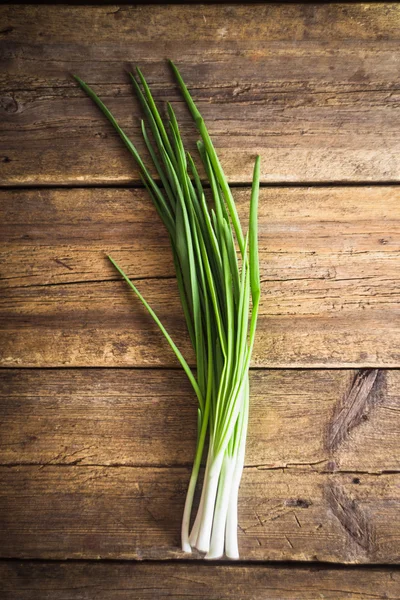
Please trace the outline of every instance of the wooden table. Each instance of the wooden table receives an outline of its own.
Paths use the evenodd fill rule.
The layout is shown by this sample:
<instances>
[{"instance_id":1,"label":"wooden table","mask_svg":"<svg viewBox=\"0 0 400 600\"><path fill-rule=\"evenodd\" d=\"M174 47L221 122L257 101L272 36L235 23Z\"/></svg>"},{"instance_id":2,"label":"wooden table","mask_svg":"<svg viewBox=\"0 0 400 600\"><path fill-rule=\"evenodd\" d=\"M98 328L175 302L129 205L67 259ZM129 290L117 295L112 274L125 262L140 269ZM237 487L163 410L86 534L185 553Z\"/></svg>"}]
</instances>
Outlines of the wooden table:
<instances>
[{"instance_id":1,"label":"wooden table","mask_svg":"<svg viewBox=\"0 0 400 600\"><path fill-rule=\"evenodd\" d=\"M0 8L1 74L0 192L2 249L0 413L0 598L23 600L194 598L279 599L400 598L400 374L400 187L400 4L325 5L47 6L4 5ZM189 386L160 333L104 258L107 251L125 268L176 338L185 355L193 361L179 306L167 238L139 181L137 169L112 129L70 76L75 72L94 87L141 149L138 107L125 72L137 63L143 69L161 106L171 99L189 147L194 148L196 134L165 60L168 56L176 61L208 125L246 222L252 163L257 152L262 156L262 186L260 207L261 315L251 374L251 410L248 447L239 508L241 563L208 564L186 558L179 549L179 526L194 448L196 403Z\"/></svg>"}]
</instances>

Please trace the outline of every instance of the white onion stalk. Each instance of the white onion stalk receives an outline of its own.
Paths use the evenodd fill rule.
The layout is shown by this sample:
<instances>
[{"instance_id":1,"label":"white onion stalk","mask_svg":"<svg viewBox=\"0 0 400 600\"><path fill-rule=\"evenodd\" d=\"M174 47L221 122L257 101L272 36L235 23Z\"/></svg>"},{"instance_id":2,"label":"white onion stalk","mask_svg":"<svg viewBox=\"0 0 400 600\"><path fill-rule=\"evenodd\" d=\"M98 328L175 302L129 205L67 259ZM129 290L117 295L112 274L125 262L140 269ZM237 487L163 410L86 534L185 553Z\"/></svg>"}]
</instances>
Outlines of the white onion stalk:
<instances>
[{"instance_id":1,"label":"white onion stalk","mask_svg":"<svg viewBox=\"0 0 400 600\"><path fill-rule=\"evenodd\" d=\"M168 120L163 122L148 85L139 68L130 77L146 118L141 124L143 137L159 181L148 171L137 150L110 112L89 86L77 77L78 82L111 122L138 164L142 180L169 235L182 307L196 359L196 375L192 370L158 317L123 270L109 257L112 263L141 301L161 330L187 375L198 400L198 430L196 450L184 508L181 533L182 551L189 553L194 548L205 554L205 559L216 559L225 556L238 560L238 496L244 461L249 405L249 368L255 335L260 295L257 230L257 219L260 166L260 158L256 158L253 176L248 234L243 234L233 197L205 124L175 65L170 63L184 98L201 137L197 146L212 198L213 208L206 200L204 188L193 159L185 150L174 111L168 103ZM208 441L208 450L200 501L191 532L190 528L194 498Z\"/></svg>"}]
</instances>

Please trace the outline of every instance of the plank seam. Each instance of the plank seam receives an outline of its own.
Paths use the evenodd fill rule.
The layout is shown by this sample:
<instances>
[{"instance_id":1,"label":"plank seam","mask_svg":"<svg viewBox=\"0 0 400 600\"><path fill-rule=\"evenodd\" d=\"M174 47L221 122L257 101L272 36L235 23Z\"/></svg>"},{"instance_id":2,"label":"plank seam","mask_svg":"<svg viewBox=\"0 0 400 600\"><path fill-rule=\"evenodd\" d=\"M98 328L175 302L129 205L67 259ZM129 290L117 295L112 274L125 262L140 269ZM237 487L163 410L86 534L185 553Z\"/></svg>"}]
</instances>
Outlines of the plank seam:
<instances>
[{"instance_id":1,"label":"plank seam","mask_svg":"<svg viewBox=\"0 0 400 600\"><path fill-rule=\"evenodd\" d=\"M239 560L232 564L232 561L221 559L214 561L209 561L205 564L197 560L181 558L180 560L168 558L164 560L156 559L144 559L140 561L135 559L111 558L70 558L66 559L44 558L29 558L7 557L0 557L0 564L14 562L44 564L48 563L57 564L73 563L84 564L99 564L103 563L122 564L130 563L135 564L148 564L153 566L170 564L191 565L195 568L207 569L211 565L225 567L229 567L233 569L239 566L247 567L257 569L262 565L266 568L276 569L281 568L292 570L293 568L300 569L307 571L312 570L321 570L323 569L339 571L345 570L354 571L360 570L367 571L375 571L379 570L400 572L400 564L383 563L351 564L347 563L320 561L297 561L247 560Z\"/></svg>"},{"instance_id":2,"label":"plank seam","mask_svg":"<svg viewBox=\"0 0 400 600\"><path fill-rule=\"evenodd\" d=\"M153 370L166 371L179 371L183 373L182 369L179 365L175 366L162 366L158 365L148 366L127 366L123 365L119 366L95 366L97 365L83 366L76 365L68 366L63 365L57 366L50 365L48 366L9 366L0 364L0 371L45 370L88 370L92 369L115 370L130 370L137 371L144 370L149 371ZM328 365L320 366L298 366L294 365L284 366L272 366L264 367L250 366L251 372L264 371L349 371L349 372L360 369L366 369L377 368L383 371L400 371L400 365L396 366L388 365L378 366L372 367L367 365L363 366L358 363L351 364L343 366L332 366Z\"/></svg>"},{"instance_id":3,"label":"plank seam","mask_svg":"<svg viewBox=\"0 0 400 600\"><path fill-rule=\"evenodd\" d=\"M376 180L370 181L366 180L354 181L340 180L342 181L308 181L260 182L260 189L289 188L329 188L333 187L337 188L360 187L396 187L400 186L400 180L386 180L380 181ZM69 189L73 190L80 189L132 189L145 190L144 186L137 182L133 181L132 183L123 182L107 183L92 183L88 182L84 184L80 183L56 183L14 184L0 183L0 192L24 190L25 191L45 190L54 189ZM230 182L229 185L232 189L241 188L251 189L252 181L244 181L242 182ZM205 182L201 182L204 188L209 190L209 185ZM162 182L154 180L158 183Z\"/></svg>"}]
</instances>

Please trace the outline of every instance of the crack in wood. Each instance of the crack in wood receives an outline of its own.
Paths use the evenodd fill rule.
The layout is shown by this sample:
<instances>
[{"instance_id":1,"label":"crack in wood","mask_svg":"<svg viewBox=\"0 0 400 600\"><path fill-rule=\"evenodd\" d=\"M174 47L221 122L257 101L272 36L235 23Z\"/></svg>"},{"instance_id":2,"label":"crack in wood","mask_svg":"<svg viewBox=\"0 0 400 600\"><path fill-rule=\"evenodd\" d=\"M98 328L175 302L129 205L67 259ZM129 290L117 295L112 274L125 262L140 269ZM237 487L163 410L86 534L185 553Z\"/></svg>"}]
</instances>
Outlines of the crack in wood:
<instances>
[{"instance_id":1,"label":"crack in wood","mask_svg":"<svg viewBox=\"0 0 400 600\"><path fill-rule=\"evenodd\" d=\"M333 417L329 425L326 440L327 451L335 452L339 447L349 436L350 432L364 421L368 419L368 414L380 398L381 394L381 390L384 384L384 372L378 369L361 369L355 376L349 389L336 409Z\"/></svg>"}]
</instances>

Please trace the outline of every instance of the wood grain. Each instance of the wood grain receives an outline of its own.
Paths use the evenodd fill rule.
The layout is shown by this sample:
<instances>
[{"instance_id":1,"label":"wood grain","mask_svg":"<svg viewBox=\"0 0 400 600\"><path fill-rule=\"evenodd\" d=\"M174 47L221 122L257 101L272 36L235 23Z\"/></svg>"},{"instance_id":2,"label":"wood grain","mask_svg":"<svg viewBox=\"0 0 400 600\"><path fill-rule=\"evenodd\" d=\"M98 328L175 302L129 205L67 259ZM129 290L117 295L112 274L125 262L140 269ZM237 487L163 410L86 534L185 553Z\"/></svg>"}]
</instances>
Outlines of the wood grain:
<instances>
[{"instance_id":1,"label":"wood grain","mask_svg":"<svg viewBox=\"0 0 400 600\"><path fill-rule=\"evenodd\" d=\"M353 600L360 597L364 600L398 600L400 585L399 572L394 568L347 568L335 569L316 567L275 567L268 565L228 566L199 564L131 563L57 563L51 562L37 563L26 561L0 562L0 578L3 582L3 600L36 600L40 596L41 600L86 600L94 598L98 600L143 600L164 599L175 600L192 597L194 588L198 600L218 600L229 598L238 600L313 600L320 598L327 600Z\"/></svg>"},{"instance_id":2,"label":"wood grain","mask_svg":"<svg viewBox=\"0 0 400 600\"><path fill-rule=\"evenodd\" d=\"M1 370L0 409L3 416L0 434L0 558L86 558L161 559L184 558L179 549L179 529L195 436L195 402L182 372L101 369L87 370ZM376 397L365 419L353 423L350 433L334 446L327 444L339 407L346 406L358 377L353 371L260 371L251 371L251 409L246 462L240 496L239 523L242 560L295 560L364 563L400 562L400 542L400 467L399 462L400 416L399 405L400 375L398 371L379 372L369 392Z\"/></svg>"},{"instance_id":3,"label":"wood grain","mask_svg":"<svg viewBox=\"0 0 400 600\"><path fill-rule=\"evenodd\" d=\"M40 466L0 467L0 508L1 558L25 558L58 559L82 558L93 559L152 559L185 558L180 549L180 523L190 470L182 467L159 468L64 466ZM283 469L247 468L244 472L239 503L239 542L242 560L281 560L328 561L346 563L398 563L400 559L400 474L363 475L319 473L310 469L287 468Z\"/></svg>"},{"instance_id":4,"label":"wood grain","mask_svg":"<svg viewBox=\"0 0 400 600\"><path fill-rule=\"evenodd\" d=\"M0 31L0 185L9 189L0 192L1 273L0 278L0 559L1 594L6 600L53 599L188 597L196 584L196 598L278 598L400 598L399 572L389 568L319 569L303 567L190 564L179 548L180 522L194 448L196 404L191 389L160 334L104 258L107 251L128 271L174 336L186 357L193 362L178 302L168 242L145 193L136 187L138 171L109 125L71 79L74 72L92 84L139 146L139 110L125 72L135 64L142 66L163 111L167 99L174 103L189 150L197 136L164 59L175 59L204 116L230 181L242 185L233 190L245 225L254 155L261 154L263 184L260 206L260 249L263 299L251 378L250 432L239 507L240 557L245 561L323 561L360 565L400 562L400 372L387 367L400 367L399 301L400 195L395 183L400 182L399 107L399 7L396 3L303 5L266 3L255 5L193 6L1 6ZM49 560L79 559L86 562L45 563ZM175 559L173 564L135 562ZM331 183L364 184L327 187Z\"/></svg>"},{"instance_id":5,"label":"wood grain","mask_svg":"<svg viewBox=\"0 0 400 600\"><path fill-rule=\"evenodd\" d=\"M190 466L193 457L196 432L196 401L184 374L180 371L113 369L12 370L2 369L0 373L0 465L28 465L145 466L149 467ZM376 399L369 411L361 412L359 420L340 439L340 443L331 444L331 430L336 430L337 414L346 403L359 375L352 370L275 371L253 370L251 374L251 407L246 459L246 467L285 469L289 467L301 467L318 472L338 472L379 473L400 470L400 459L398 451L400 444L400 371L380 371L369 394Z\"/></svg>"},{"instance_id":6,"label":"wood grain","mask_svg":"<svg viewBox=\"0 0 400 600\"><path fill-rule=\"evenodd\" d=\"M355 377L348 393L344 395L343 401L338 407L337 413L332 420L329 433L328 442L332 450L336 450L347 438L352 430L358 426L364 419L368 418L368 414L374 407L374 403L380 400L379 395L374 393L376 388L380 387L378 377L379 373L379 369L366 369L358 372Z\"/></svg>"},{"instance_id":7,"label":"wood grain","mask_svg":"<svg viewBox=\"0 0 400 600\"><path fill-rule=\"evenodd\" d=\"M158 330L108 263L104 252L110 253L138 283L141 290L159 314L189 359L191 354L178 300L168 242L146 195L142 190L114 189L48 190L7 190L0 194L2 249L1 309L3 338L0 364L9 366L175 366L174 358ZM260 367L315 366L400 366L399 300L400 198L397 187L264 188L260 198L260 253L262 284L262 306L253 364ZM250 193L239 188L234 194L245 226Z\"/></svg>"},{"instance_id":8,"label":"wood grain","mask_svg":"<svg viewBox=\"0 0 400 600\"><path fill-rule=\"evenodd\" d=\"M89 82L109 105L141 151L138 108L125 71L137 63L143 68L163 108L167 99L173 101L189 148L193 147L196 135L166 64L166 58L176 59L210 130L230 181L249 182L256 152L262 156L262 180L275 182L358 181L399 181L400 177L398 29L400 7L395 3L340 5L264 4L251 5L197 6L3 6L1 10L1 54L3 66L0 82L2 93L0 108L3 118L0 146L2 185L118 183L136 182L139 177L132 161L106 121L73 82L71 73L76 73Z\"/></svg>"}]
</instances>

